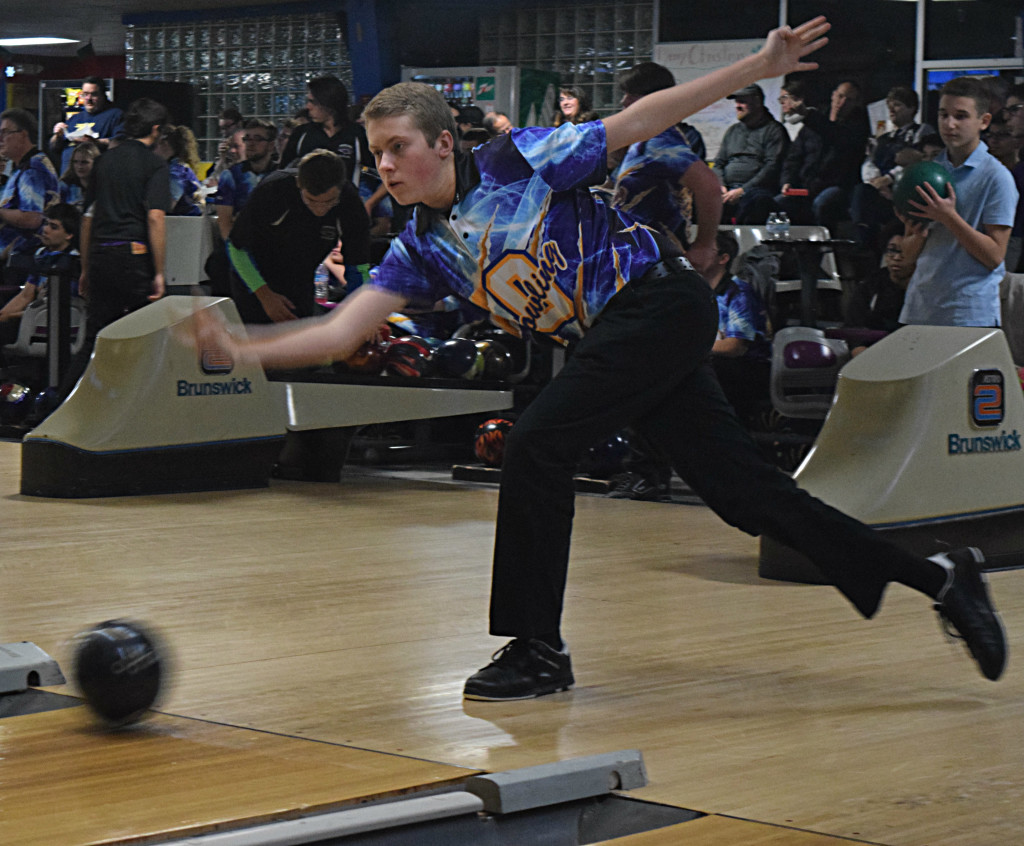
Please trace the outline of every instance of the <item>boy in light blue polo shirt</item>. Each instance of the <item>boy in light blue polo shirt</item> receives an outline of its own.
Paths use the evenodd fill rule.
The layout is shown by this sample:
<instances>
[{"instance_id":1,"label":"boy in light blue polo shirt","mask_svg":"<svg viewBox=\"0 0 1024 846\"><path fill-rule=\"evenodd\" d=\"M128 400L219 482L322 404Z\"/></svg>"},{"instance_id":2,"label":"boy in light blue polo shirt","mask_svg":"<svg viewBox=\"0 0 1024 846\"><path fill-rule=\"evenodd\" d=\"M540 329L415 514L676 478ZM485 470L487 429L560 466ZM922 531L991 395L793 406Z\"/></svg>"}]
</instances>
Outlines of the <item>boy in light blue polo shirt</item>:
<instances>
[{"instance_id":1,"label":"boy in light blue polo shirt","mask_svg":"<svg viewBox=\"0 0 1024 846\"><path fill-rule=\"evenodd\" d=\"M921 216L937 223L919 223L907 218L903 248L905 258L916 263L899 320L905 324L965 326L998 326L1000 322L999 284L1005 273L1004 259L1019 196L1011 172L990 154L980 135L990 122L991 95L985 82L973 77L956 77L942 88L938 126L947 149L936 160L953 173L948 197L942 198L931 186L917 189L922 199L912 204Z\"/></svg>"}]
</instances>

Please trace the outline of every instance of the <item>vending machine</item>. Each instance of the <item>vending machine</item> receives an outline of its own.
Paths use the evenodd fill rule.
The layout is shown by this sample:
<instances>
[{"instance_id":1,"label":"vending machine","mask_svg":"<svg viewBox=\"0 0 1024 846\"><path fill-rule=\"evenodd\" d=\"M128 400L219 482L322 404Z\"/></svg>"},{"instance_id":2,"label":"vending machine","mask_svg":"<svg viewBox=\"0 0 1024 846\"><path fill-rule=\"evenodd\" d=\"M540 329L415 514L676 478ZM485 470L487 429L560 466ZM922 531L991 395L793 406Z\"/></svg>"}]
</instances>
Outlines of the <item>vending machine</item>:
<instances>
[{"instance_id":1,"label":"vending machine","mask_svg":"<svg viewBox=\"0 0 1024 846\"><path fill-rule=\"evenodd\" d=\"M402 81L418 81L430 84L443 94L448 102L458 107L474 105L482 109L485 113L497 111L508 115L516 127L551 125L558 105L559 77L558 72L511 66L467 66L434 68L402 67Z\"/></svg>"}]
</instances>

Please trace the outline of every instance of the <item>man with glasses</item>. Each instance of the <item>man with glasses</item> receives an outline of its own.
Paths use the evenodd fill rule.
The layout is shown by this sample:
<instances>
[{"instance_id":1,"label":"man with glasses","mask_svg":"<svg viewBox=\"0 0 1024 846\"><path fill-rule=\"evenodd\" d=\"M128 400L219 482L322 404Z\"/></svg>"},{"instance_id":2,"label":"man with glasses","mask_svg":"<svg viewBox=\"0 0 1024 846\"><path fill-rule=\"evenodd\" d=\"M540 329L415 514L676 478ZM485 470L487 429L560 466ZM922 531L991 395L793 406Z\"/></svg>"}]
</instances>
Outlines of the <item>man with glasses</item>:
<instances>
[{"instance_id":1,"label":"man with glasses","mask_svg":"<svg viewBox=\"0 0 1024 846\"><path fill-rule=\"evenodd\" d=\"M369 221L357 190L348 179L345 163L337 154L322 149L313 151L302 158L295 173L285 172L264 181L252 194L231 229L227 246L233 272L230 279L231 294L244 323L280 323L321 313L315 301L314 276L317 267L341 240L345 263L357 266L369 263Z\"/></svg>"},{"instance_id":2,"label":"man with glasses","mask_svg":"<svg viewBox=\"0 0 1024 846\"><path fill-rule=\"evenodd\" d=\"M273 158L277 129L270 121L254 118L246 121L242 137L245 149L245 160L237 163L221 173L217 183L217 192L213 200L216 211L219 229L223 238L227 240L236 217L253 191L265 177L276 170Z\"/></svg>"},{"instance_id":3,"label":"man with glasses","mask_svg":"<svg viewBox=\"0 0 1024 846\"><path fill-rule=\"evenodd\" d=\"M38 246L37 232L44 221L43 211L48 204L59 200L59 188L57 174L50 160L33 143L39 126L31 114L21 109L9 109L0 114L0 155L12 163L12 174L0 193L0 260L5 266L8 257L14 252L31 252Z\"/></svg>"},{"instance_id":4,"label":"man with glasses","mask_svg":"<svg viewBox=\"0 0 1024 846\"><path fill-rule=\"evenodd\" d=\"M111 140L121 132L123 117L122 110L111 104L107 97L102 77L91 76L82 80L79 100L84 108L66 121L60 121L54 125L49 145L49 151L55 162L59 161L61 174L67 170L75 145L84 140L91 141L105 151Z\"/></svg>"}]
</instances>

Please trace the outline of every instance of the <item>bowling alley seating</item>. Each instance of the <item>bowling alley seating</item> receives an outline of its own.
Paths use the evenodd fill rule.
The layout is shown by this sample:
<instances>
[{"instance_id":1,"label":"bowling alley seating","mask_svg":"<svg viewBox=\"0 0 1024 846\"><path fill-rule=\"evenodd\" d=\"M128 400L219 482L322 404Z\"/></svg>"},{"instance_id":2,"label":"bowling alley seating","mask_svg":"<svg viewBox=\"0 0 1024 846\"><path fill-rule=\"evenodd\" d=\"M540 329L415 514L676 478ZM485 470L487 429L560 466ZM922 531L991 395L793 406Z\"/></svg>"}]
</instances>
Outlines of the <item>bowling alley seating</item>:
<instances>
[{"instance_id":1,"label":"bowling alley seating","mask_svg":"<svg viewBox=\"0 0 1024 846\"><path fill-rule=\"evenodd\" d=\"M741 255L761 243L763 239L770 237L766 225L722 225L718 229L732 232L738 240ZM842 284L835 257L831 251L822 256L821 275L818 281L818 289L841 292ZM828 229L823 226L790 226L789 237L793 239L828 240L831 236ZM801 281L798 275L782 277L776 282L776 293L800 295Z\"/></svg>"},{"instance_id":2,"label":"bowling alley seating","mask_svg":"<svg viewBox=\"0 0 1024 846\"><path fill-rule=\"evenodd\" d=\"M31 303L25 311L20 321L18 336L14 342L4 346L5 358L27 357L31 358L47 356L49 331L47 301L41 298ZM70 316L71 354L77 353L85 341L85 302L76 296L71 302Z\"/></svg>"}]
</instances>

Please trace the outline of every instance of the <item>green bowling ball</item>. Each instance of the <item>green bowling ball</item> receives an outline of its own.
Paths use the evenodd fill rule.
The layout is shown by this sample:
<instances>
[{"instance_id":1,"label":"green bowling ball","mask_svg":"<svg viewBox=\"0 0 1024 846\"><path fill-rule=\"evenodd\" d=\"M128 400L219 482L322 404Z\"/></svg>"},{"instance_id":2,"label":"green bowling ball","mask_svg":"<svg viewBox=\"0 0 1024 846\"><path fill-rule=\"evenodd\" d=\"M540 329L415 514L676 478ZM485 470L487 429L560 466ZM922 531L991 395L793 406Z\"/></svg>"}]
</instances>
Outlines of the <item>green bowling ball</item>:
<instances>
[{"instance_id":1,"label":"green bowling ball","mask_svg":"<svg viewBox=\"0 0 1024 846\"><path fill-rule=\"evenodd\" d=\"M911 201L921 203L923 199L916 189L930 183L940 197L948 197L952 174L938 162L923 161L906 168L893 188L893 202L896 209L900 214L918 220L926 220L915 213L914 207L910 205Z\"/></svg>"}]
</instances>

